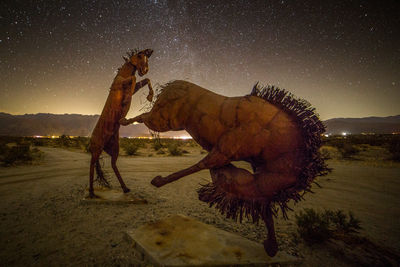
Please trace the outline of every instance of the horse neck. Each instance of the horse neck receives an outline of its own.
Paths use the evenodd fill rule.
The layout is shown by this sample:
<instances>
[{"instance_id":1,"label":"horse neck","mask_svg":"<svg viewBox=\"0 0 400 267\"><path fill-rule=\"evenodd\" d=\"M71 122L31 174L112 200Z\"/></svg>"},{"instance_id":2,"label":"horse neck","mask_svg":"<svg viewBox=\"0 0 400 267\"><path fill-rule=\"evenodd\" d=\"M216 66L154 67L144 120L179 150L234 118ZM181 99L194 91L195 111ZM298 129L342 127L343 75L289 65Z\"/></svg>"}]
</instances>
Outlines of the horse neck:
<instances>
[{"instance_id":1,"label":"horse neck","mask_svg":"<svg viewBox=\"0 0 400 267\"><path fill-rule=\"evenodd\" d=\"M136 69L136 67L128 62L124 62L126 63L118 70L117 76L121 76L125 78L127 78L133 75L135 75Z\"/></svg>"}]
</instances>

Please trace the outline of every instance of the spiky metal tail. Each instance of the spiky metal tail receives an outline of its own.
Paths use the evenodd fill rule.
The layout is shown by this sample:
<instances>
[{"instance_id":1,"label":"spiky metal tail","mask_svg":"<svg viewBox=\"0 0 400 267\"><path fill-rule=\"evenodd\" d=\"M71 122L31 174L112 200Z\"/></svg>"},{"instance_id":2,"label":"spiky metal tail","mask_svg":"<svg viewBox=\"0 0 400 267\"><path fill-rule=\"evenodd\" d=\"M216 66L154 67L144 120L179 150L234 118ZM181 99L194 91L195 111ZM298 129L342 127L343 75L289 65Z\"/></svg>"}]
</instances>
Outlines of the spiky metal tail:
<instances>
[{"instance_id":1,"label":"spiky metal tail","mask_svg":"<svg viewBox=\"0 0 400 267\"><path fill-rule=\"evenodd\" d=\"M100 186L108 188L111 188L111 186L109 182L105 177L104 173L101 167L101 165L99 159L98 159L95 164L95 167L97 176L95 180Z\"/></svg>"}]
</instances>

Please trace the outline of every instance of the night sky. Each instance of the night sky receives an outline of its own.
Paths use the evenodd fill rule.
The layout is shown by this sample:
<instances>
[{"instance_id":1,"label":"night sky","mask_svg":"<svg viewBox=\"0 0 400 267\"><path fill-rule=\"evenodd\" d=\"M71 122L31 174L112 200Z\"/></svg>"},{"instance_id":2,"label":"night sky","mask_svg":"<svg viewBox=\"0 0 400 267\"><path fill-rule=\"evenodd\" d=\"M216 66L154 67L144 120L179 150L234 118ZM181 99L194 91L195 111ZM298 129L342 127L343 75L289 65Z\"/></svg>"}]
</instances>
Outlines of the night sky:
<instances>
[{"instance_id":1,"label":"night sky","mask_svg":"<svg viewBox=\"0 0 400 267\"><path fill-rule=\"evenodd\" d=\"M388 116L400 114L400 1L193 1L38 1L4 1L0 2L0 111L14 114L37 113L67 113L100 114L116 71L123 63L122 56L131 48L151 48L155 51L149 61L150 70L146 77L152 80L153 85L162 84L175 79L185 79L218 93L233 96L248 94L255 82L277 85L312 103L316 108L322 119L342 117ZM146 89L136 94L128 117L138 114L145 103Z\"/></svg>"}]
</instances>

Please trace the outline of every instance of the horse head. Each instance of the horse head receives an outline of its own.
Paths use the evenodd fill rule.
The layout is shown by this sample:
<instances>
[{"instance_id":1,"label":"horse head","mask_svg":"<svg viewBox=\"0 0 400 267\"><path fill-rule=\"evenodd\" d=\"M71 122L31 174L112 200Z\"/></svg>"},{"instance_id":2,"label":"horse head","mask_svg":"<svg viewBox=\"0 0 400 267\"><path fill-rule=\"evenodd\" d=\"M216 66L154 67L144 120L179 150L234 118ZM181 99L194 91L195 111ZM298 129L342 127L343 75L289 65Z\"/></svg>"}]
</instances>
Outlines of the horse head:
<instances>
[{"instance_id":1,"label":"horse head","mask_svg":"<svg viewBox=\"0 0 400 267\"><path fill-rule=\"evenodd\" d=\"M152 49L146 49L138 52L132 51L128 54L129 57L129 63L133 65L138 71L139 76L143 76L147 73L149 69L148 64L148 58L152 55L153 51ZM127 60L128 60L128 59L124 59Z\"/></svg>"},{"instance_id":2,"label":"horse head","mask_svg":"<svg viewBox=\"0 0 400 267\"><path fill-rule=\"evenodd\" d=\"M183 130L184 125L187 117L189 113L190 106L187 105L187 83L178 80L170 82L166 85L159 88L159 93L156 97L151 110L146 116L147 116L146 122L138 120L141 122L144 122L149 128L153 130L162 132L172 130ZM133 118L132 122L136 120Z\"/></svg>"}]
</instances>

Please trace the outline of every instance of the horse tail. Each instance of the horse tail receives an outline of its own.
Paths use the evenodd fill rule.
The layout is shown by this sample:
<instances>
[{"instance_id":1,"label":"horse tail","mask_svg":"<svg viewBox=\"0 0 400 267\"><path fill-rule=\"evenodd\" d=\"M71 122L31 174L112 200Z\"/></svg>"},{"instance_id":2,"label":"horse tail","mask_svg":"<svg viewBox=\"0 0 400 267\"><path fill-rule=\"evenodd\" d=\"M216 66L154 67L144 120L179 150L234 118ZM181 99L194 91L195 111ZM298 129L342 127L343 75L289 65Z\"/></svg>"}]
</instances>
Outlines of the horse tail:
<instances>
[{"instance_id":1,"label":"horse tail","mask_svg":"<svg viewBox=\"0 0 400 267\"><path fill-rule=\"evenodd\" d=\"M96 182L100 184L100 186L108 188L111 188L111 186L109 182L105 177L104 173L101 167L100 160L101 159L97 159L95 163L95 168L97 176L95 180Z\"/></svg>"}]
</instances>

